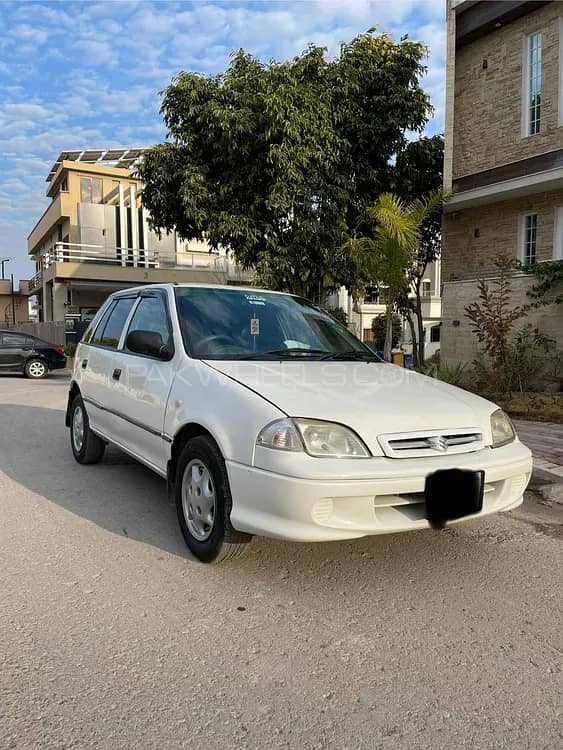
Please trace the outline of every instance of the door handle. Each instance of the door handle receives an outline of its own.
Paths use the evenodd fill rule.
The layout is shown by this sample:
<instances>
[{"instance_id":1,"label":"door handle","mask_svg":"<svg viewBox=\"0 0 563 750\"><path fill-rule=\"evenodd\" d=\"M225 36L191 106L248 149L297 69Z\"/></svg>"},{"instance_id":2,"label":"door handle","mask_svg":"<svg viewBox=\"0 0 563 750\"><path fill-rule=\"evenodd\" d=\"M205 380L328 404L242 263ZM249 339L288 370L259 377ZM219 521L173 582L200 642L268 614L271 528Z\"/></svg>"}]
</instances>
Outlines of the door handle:
<instances>
[{"instance_id":1,"label":"door handle","mask_svg":"<svg viewBox=\"0 0 563 750\"><path fill-rule=\"evenodd\" d=\"M121 375L121 369L117 368L113 371L112 375L112 379L118 381Z\"/></svg>"},{"instance_id":2,"label":"door handle","mask_svg":"<svg viewBox=\"0 0 563 750\"><path fill-rule=\"evenodd\" d=\"M88 361L87 359L84 359L81 365L82 369L86 369Z\"/></svg>"}]
</instances>

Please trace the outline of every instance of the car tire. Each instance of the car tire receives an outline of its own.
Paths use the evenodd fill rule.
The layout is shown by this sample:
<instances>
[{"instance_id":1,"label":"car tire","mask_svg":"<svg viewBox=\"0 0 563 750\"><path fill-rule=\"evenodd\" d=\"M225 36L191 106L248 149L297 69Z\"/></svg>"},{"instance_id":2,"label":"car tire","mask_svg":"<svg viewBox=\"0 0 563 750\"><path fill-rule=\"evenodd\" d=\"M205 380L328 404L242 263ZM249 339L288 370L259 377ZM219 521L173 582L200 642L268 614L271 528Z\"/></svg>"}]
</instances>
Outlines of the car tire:
<instances>
[{"instance_id":1,"label":"car tire","mask_svg":"<svg viewBox=\"0 0 563 750\"><path fill-rule=\"evenodd\" d=\"M90 429L88 416L81 396L77 395L72 402L70 414L70 436L73 455L77 462L81 464L91 464L98 463L103 456L105 449L105 442L100 438Z\"/></svg>"},{"instance_id":2,"label":"car tire","mask_svg":"<svg viewBox=\"0 0 563 750\"><path fill-rule=\"evenodd\" d=\"M174 488L176 506L179 524L186 543L191 553L202 563L216 563L244 556L253 536L233 529L230 519L232 501L227 472L224 460L215 442L208 436L197 436L187 441L181 452L178 460Z\"/></svg>"},{"instance_id":3,"label":"car tire","mask_svg":"<svg viewBox=\"0 0 563 750\"><path fill-rule=\"evenodd\" d=\"M44 360L38 358L34 358L27 361L24 368L24 373L27 378L39 380L46 377L48 373L48 366Z\"/></svg>"}]
</instances>

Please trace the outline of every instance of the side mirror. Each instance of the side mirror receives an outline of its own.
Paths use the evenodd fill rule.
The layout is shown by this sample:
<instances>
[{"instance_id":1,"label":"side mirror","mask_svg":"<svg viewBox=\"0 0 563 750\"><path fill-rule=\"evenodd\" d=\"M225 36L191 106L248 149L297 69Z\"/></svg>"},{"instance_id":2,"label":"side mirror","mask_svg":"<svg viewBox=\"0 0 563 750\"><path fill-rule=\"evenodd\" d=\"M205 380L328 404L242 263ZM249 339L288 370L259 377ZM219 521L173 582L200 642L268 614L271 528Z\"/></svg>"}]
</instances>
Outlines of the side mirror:
<instances>
[{"instance_id":1,"label":"side mirror","mask_svg":"<svg viewBox=\"0 0 563 750\"><path fill-rule=\"evenodd\" d=\"M129 333L126 338L125 345L128 350L141 355L153 357L164 360L170 359L171 354L167 346L165 346L160 333L154 331L142 330L137 330Z\"/></svg>"}]
</instances>

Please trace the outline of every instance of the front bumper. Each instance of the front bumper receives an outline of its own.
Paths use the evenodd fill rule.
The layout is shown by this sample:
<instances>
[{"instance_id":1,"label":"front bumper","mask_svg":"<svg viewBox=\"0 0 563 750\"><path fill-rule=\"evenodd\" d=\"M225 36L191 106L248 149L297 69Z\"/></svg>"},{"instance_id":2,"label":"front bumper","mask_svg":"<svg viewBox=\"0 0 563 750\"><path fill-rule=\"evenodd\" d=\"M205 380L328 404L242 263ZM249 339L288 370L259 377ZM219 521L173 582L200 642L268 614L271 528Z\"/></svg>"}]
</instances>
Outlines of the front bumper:
<instances>
[{"instance_id":1,"label":"front bumper","mask_svg":"<svg viewBox=\"0 0 563 750\"><path fill-rule=\"evenodd\" d=\"M348 462L349 477L335 479L295 477L227 461L232 498L231 523L240 531L282 539L307 542L350 539L365 536L429 528L424 512L424 489L426 477L437 470L455 468L485 471L485 491L482 512L455 522L461 521L511 509L520 504L532 470L532 452L518 441L497 450L489 448L471 453L433 458L407 459L374 458L370 463L371 477L356 478L353 473L359 467L365 475L365 464L361 461ZM324 459L317 459L321 468Z\"/></svg>"}]
</instances>

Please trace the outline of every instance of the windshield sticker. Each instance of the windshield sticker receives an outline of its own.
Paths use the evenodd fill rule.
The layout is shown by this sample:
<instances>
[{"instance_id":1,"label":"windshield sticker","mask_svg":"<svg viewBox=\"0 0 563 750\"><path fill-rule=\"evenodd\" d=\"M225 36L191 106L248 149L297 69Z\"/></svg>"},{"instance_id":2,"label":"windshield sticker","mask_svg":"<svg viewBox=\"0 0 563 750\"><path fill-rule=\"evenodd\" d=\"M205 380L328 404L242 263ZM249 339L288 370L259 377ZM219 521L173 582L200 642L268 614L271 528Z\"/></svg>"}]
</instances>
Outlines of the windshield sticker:
<instances>
[{"instance_id":1,"label":"windshield sticker","mask_svg":"<svg viewBox=\"0 0 563 750\"><path fill-rule=\"evenodd\" d=\"M246 294L244 295L249 304L265 306L266 302L265 297L259 295L251 294Z\"/></svg>"},{"instance_id":2,"label":"windshield sticker","mask_svg":"<svg viewBox=\"0 0 563 750\"><path fill-rule=\"evenodd\" d=\"M259 319L255 317L253 317L250 321L250 334L253 336L258 336L259 334Z\"/></svg>"}]
</instances>

